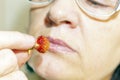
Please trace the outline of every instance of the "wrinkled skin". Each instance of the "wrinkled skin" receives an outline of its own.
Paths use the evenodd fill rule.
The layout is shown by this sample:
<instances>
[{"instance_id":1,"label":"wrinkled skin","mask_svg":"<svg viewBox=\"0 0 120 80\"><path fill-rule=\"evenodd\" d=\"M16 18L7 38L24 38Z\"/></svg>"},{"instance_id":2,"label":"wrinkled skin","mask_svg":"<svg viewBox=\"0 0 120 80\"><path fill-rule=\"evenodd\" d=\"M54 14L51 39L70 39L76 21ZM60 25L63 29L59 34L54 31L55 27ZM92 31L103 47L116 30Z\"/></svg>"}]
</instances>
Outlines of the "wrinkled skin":
<instances>
[{"instance_id":1,"label":"wrinkled skin","mask_svg":"<svg viewBox=\"0 0 120 80\"><path fill-rule=\"evenodd\" d=\"M112 74L114 70L120 62L120 26L119 28L120 22L120 16L119 12L110 17L106 20L101 20L95 19L89 16L82 11L75 2L74 0L56 0L55 2L49 5L42 8L34 6L32 6L31 11L31 21L30 34L31 34L37 38L39 35L43 35L52 37L58 39L60 39L66 43L72 48L77 51L76 52L54 53L49 51L44 54L40 54L36 51L33 51L33 55L29 62L29 64L34 70L37 74L43 77L48 80L110 80Z\"/></svg>"}]
</instances>

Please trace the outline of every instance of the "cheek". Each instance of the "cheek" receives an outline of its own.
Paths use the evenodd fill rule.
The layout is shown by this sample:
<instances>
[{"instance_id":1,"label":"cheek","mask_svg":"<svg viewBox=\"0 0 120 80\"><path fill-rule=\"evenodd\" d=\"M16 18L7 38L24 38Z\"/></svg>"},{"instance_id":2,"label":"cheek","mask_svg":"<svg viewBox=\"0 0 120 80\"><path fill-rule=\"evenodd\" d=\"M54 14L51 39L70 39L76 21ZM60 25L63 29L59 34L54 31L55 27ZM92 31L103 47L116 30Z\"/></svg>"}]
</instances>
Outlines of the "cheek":
<instances>
[{"instance_id":1,"label":"cheek","mask_svg":"<svg viewBox=\"0 0 120 80\"><path fill-rule=\"evenodd\" d=\"M39 34L37 33L41 33L39 32L44 30L40 30L45 28L44 23L45 23L44 20L45 22L46 12L40 9L36 9L36 10L31 11L30 20L30 26L29 33L35 36ZM44 32L46 32L45 30Z\"/></svg>"},{"instance_id":2,"label":"cheek","mask_svg":"<svg viewBox=\"0 0 120 80\"><path fill-rule=\"evenodd\" d=\"M107 53L98 53L100 52L96 53L90 53L90 51L88 55L87 53L87 56L83 63L84 67L84 71L85 73L89 78L90 80L90 78L93 79L97 80L112 73L113 70L114 72L114 70L119 63L118 61L118 57L115 57L118 55L114 55L113 52L109 53L105 52Z\"/></svg>"}]
</instances>

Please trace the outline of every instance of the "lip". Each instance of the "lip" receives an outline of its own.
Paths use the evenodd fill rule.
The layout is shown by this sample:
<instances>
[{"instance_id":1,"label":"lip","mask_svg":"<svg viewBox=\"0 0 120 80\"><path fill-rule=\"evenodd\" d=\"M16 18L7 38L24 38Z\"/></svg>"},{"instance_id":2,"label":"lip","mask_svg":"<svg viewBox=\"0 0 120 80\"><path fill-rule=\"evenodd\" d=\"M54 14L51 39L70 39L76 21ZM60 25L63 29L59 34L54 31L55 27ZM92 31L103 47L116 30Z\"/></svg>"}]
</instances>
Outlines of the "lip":
<instances>
[{"instance_id":1,"label":"lip","mask_svg":"<svg viewBox=\"0 0 120 80\"><path fill-rule=\"evenodd\" d=\"M78 52L72 48L66 43L62 40L53 38L51 37L47 37L50 42L50 46L49 51L55 53L73 53Z\"/></svg>"}]
</instances>

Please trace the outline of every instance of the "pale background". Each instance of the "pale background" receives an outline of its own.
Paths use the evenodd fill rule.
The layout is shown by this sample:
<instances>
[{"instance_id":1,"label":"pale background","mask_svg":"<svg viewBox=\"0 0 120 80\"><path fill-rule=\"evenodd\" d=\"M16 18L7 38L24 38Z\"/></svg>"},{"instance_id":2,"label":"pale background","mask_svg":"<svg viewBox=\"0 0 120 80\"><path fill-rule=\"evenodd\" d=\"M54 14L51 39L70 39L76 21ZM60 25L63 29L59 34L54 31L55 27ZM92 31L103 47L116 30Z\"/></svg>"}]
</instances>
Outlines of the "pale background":
<instances>
[{"instance_id":1,"label":"pale background","mask_svg":"<svg viewBox=\"0 0 120 80\"><path fill-rule=\"evenodd\" d=\"M0 31L5 31L3 30L8 31L18 31L26 33L27 29L28 31L29 23L29 15L30 5L27 0L0 0ZM26 74L28 76L29 80L41 80L36 74L32 73L24 68L26 68L26 66L25 64L22 68L22 69Z\"/></svg>"},{"instance_id":2,"label":"pale background","mask_svg":"<svg viewBox=\"0 0 120 80\"><path fill-rule=\"evenodd\" d=\"M29 13L30 5L27 0L0 0L0 30L19 30L17 31L25 32L28 27L29 21Z\"/></svg>"}]
</instances>

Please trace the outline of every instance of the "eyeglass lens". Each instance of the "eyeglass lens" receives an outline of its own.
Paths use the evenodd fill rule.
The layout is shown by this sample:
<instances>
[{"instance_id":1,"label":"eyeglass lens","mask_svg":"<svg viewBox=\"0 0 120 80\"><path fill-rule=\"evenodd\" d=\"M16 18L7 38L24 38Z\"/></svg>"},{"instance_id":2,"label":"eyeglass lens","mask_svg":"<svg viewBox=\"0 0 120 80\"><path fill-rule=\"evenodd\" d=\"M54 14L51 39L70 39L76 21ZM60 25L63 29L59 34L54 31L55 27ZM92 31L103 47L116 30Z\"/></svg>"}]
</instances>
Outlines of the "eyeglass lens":
<instances>
[{"instance_id":1,"label":"eyeglass lens","mask_svg":"<svg viewBox=\"0 0 120 80\"><path fill-rule=\"evenodd\" d=\"M103 15L101 14L105 15L109 14L116 10L116 9L118 6L119 0L78 0L79 6L83 8L87 11L98 14L100 14Z\"/></svg>"}]
</instances>

